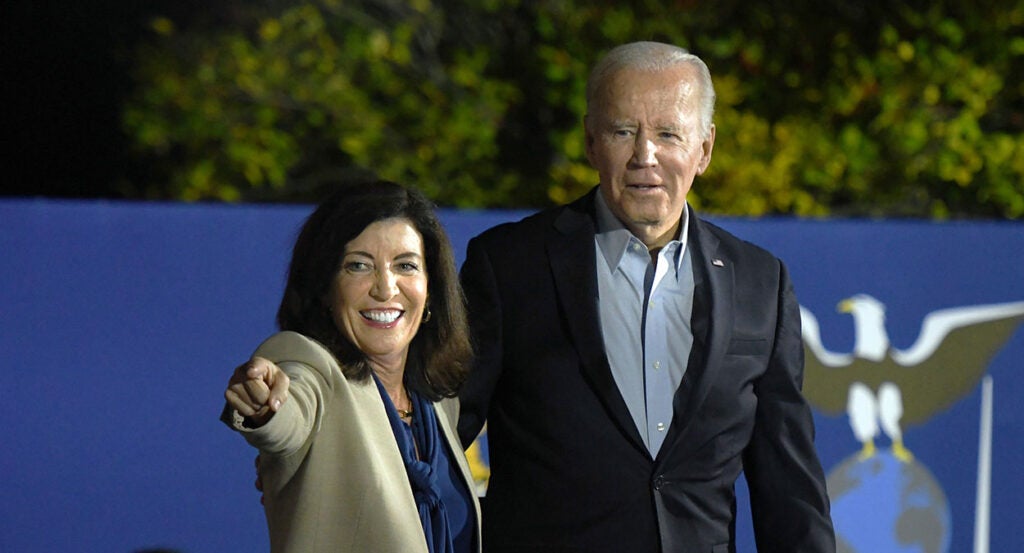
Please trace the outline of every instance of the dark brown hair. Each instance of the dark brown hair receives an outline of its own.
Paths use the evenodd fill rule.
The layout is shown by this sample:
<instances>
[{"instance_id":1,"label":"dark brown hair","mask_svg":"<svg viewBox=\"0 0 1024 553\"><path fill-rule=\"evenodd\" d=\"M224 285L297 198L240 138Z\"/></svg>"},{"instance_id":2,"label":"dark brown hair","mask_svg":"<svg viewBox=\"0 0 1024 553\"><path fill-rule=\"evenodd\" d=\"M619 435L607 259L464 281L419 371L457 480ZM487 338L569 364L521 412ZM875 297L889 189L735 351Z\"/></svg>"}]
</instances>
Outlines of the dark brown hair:
<instances>
[{"instance_id":1,"label":"dark brown hair","mask_svg":"<svg viewBox=\"0 0 1024 553\"><path fill-rule=\"evenodd\" d=\"M392 218L406 218L422 236L428 281L428 305L431 315L429 321L422 323L411 343L404 373L406 386L432 400L455 396L468 373L471 353L464 296L460 288L451 245L436 215L434 206L422 193L388 181L377 181L341 184L307 219L294 246L286 287L277 315L277 323L281 330L295 331L321 342L338 358L346 377L359 380L369 378L371 369L366 356L335 325L328 300L330 286L339 271L346 245L374 222Z\"/></svg>"}]
</instances>

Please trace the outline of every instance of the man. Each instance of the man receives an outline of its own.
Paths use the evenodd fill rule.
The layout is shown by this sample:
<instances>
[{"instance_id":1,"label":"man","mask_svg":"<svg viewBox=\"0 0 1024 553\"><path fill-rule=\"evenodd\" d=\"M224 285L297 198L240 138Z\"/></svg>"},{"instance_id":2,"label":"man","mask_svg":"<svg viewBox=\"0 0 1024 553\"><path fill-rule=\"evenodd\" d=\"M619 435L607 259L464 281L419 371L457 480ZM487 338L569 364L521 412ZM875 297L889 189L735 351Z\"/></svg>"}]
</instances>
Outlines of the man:
<instances>
[{"instance_id":1,"label":"man","mask_svg":"<svg viewBox=\"0 0 1024 553\"><path fill-rule=\"evenodd\" d=\"M491 476L483 515L485 551L491 552L726 552L735 550L735 480L744 469L750 491L757 546L760 552L834 552L835 546L823 473L814 448L812 414L801 393L803 363L798 306L785 267L774 256L698 218L685 202L694 178L708 169L714 142L714 90L705 63L681 49L659 43L633 43L614 49L594 68L587 86L586 153L601 178L597 188L573 203L486 231L470 242L462 271L478 362L463 393L459 435L467 446L487 421Z\"/></svg>"}]
</instances>

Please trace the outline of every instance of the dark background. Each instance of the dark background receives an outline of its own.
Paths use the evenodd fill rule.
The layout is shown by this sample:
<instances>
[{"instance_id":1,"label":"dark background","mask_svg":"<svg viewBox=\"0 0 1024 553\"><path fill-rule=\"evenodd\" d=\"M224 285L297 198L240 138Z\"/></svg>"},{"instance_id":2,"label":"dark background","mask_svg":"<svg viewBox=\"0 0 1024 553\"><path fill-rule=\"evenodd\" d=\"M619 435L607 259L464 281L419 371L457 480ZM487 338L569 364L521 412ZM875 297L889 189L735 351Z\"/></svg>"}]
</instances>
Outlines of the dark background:
<instances>
[{"instance_id":1,"label":"dark background","mask_svg":"<svg viewBox=\"0 0 1024 553\"><path fill-rule=\"evenodd\" d=\"M163 0L140 2L105 0L78 2L64 0L39 2L16 0L3 2L0 11L0 50L3 144L0 166L0 195L84 198L124 198L119 185L136 170L127 154L128 141L120 129L120 108L131 89L130 70L132 50L147 33L147 20L157 14L166 15L183 25L222 18L208 3L195 0Z\"/></svg>"},{"instance_id":2,"label":"dark background","mask_svg":"<svg viewBox=\"0 0 1024 553\"><path fill-rule=\"evenodd\" d=\"M550 179L551 172L576 155L563 147L581 115L565 108L579 83L560 75L563 60L584 62L617 33L678 40L696 37L689 46L707 53L727 91L744 97L732 115L753 114L752 122L733 122L735 134L719 133L715 167L695 196L710 213L754 216L781 215L848 217L1018 219L1024 211L1021 169L1006 152L1022 148L1024 40L1021 36L1024 8L1019 0L985 0L974 3L932 2L925 0L873 3L839 0L696 1L588 3L576 1L495 3L501 10L475 9L488 3L472 0L434 0L451 35L439 45L484 49L500 60L531 60L489 67L489 76L530 93L507 105L510 111L498 132L500 156L460 170L479 197L457 196L438 201L449 207L541 207L573 197L591 186L590 175ZM316 201L315 188L288 183L290 190L265 190L242 179L236 165L229 165L215 190L182 195L170 176L198 156L225 151L216 140L200 144L195 151L154 152L122 133L121 111L127 100L146 88L132 82L142 43L159 43L158 55L173 58L174 42L159 40L150 23L156 15L167 18L184 43L206 44L209 36L250 32L261 14L284 12L295 0L148 1L98 0L90 2L14 0L0 3L0 140L0 196L277 202ZM790 172L770 140L744 146L738 139L790 116L822 122L822 139L809 135L804 164ZM336 150L305 147L307 155L288 178L342 166ZM393 0L349 0L345 8L383 12L410 4ZM813 154L820 143L825 160L849 157L841 175L821 175ZM913 63L893 60L893 44L878 38L891 35L900 39L898 51L919 52ZM847 114L845 88L851 81L863 96ZM930 83L950 96L933 106L924 91ZM511 176L507 190L489 186L495 174ZM381 18L381 29L391 32L402 17ZM316 134L306 136L293 125L286 129L318 146ZM927 138L903 130L940 128ZM426 172L412 173L394 179L414 183ZM964 108L973 99L987 107L978 113ZM771 176L743 169L765 163ZM974 93L987 86L999 91L992 97ZM555 51L558 63L532 53ZM954 167L974 167L967 181ZM958 122L948 134L940 130L951 120ZM737 194L762 201L736 201ZM752 161L736 162L740 151ZM729 86L730 78L749 84Z\"/></svg>"}]
</instances>

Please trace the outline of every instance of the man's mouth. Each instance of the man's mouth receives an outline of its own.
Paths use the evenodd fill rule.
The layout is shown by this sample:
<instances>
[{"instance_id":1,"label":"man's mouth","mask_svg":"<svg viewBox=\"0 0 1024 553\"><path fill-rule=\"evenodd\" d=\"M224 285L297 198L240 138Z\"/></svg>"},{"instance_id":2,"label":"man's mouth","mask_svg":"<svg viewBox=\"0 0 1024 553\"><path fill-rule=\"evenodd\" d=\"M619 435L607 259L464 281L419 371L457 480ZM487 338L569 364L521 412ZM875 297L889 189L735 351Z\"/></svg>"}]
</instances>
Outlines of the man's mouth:
<instances>
[{"instance_id":1,"label":"man's mouth","mask_svg":"<svg viewBox=\"0 0 1024 553\"><path fill-rule=\"evenodd\" d=\"M661 188L661 185L651 184L637 183L639 184L627 184L626 187L630 189L643 190L652 190Z\"/></svg>"}]
</instances>

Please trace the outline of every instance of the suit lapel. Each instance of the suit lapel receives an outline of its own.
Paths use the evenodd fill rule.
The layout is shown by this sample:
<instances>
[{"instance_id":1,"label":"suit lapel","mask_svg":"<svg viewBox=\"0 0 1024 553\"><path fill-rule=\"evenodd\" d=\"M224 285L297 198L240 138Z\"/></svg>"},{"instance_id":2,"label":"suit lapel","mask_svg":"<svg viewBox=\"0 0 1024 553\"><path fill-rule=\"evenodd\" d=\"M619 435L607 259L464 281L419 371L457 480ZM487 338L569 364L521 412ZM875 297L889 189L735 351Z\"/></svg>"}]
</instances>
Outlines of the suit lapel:
<instances>
[{"instance_id":1,"label":"suit lapel","mask_svg":"<svg viewBox=\"0 0 1024 553\"><path fill-rule=\"evenodd\" d=\"M694 345L690 355L687 370L673 400L673 422L658 455L659 461L668 457L680 444L694 418L693 414L703 402L713 382L718 378L733 326L734 310L734 295L733 260L719 255L719 241L696 216L692 209L690 213L691 229L687 247L692 257L695 284L692 322L694 333Z\"/></svg>"},{"instance_id":2,"label":"suit lapel","mask_svg":"<svg viewBox=\"0 0 1024 553\"><path fill-rule=\"evenodd\" d=\"M558 301L570 333L573 344L582 362L583 375L622 432L642 451L647 452L634 422L613 378L605 351L600 326L600 314L596 274L594 270L596 259L594 236L596 231L593 215L594 190L566 208L554 222L552 238L546 242L548 246L547 255L553 274Z\"/></svg>"}]
</instances>

